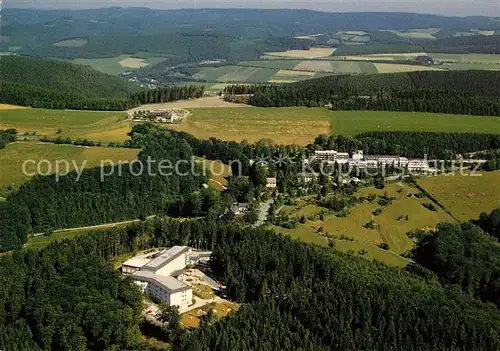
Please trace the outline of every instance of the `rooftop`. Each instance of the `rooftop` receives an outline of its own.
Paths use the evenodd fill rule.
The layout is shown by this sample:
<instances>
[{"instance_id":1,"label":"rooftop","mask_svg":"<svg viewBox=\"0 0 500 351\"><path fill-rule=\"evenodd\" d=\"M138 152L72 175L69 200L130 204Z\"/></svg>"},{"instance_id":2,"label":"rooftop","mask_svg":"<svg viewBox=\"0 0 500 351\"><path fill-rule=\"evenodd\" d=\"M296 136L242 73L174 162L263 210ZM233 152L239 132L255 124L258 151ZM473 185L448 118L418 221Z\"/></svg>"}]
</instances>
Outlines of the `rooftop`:
<instances>
[{"instance_id":1,"label":"rooftop","mask_svg":"<svg viewBox=\"0 0 500 351\"><path fill-rule=\"evenodd\" d=\"M155 258L151 260L143 266L143 269L151 271L156 271L163 267L175 259L189 250L189 247L185 246L175 246L169 249L170 250L165 251Z\"/></svg>"},{"instance_id":2,"label":"rooftop","mask_svg":"<svg viewBox=\"0 0 500 351\"><path fill-rule=\"evenodd\" d=\"M171 276L162 275L158 275L151 271L142 270L136 272L131 275L133 278L149 282L154 283L160 286L164 289L169 293L174 293L187 290L191 288L175 278Z\"/></svg>"}]
</instances>

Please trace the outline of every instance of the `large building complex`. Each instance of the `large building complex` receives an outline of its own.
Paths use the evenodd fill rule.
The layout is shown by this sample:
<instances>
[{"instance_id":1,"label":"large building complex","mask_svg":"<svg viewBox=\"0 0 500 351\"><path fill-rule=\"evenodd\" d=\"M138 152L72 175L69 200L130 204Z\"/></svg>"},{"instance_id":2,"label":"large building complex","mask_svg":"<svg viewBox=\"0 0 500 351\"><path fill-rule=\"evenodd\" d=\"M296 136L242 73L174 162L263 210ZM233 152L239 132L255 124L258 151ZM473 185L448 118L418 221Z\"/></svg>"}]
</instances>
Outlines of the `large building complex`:
<instances>
[{"instance_id":1,"label":"large building complex","mask_svg":"<svg viewBox=\"0 0 500 351\"><path fill-rule=\"evenodd\" d=\"M122 264L122 272L129 275L142 289L143 292L148 294L160 301L179 308L186 307L192 303L193 297L192 288L175 278L185 267L191 263L191 259L192 249L186 246L175 246L167 250L158 252L148 255L137 256L127 261Z\"/></svg>"},{"instance_id":2,"label":"large building complex","mask_svg":"<svg viewBox=\"0 0 500 351\"><path fill-rule=\"evenodd\" d=\"M387 166L391 166L405 168L411 171L429 171L430 169L427 159L408 159L404 157L393 155L364 155L363 151L359 150L353 153L351 158L348 153L338 152L334 150L322 150L320 151L315 151L313 158L315 160L325 161L330 163L347 164L353 168L374 168Z\"/></svg>"}]
</instances>

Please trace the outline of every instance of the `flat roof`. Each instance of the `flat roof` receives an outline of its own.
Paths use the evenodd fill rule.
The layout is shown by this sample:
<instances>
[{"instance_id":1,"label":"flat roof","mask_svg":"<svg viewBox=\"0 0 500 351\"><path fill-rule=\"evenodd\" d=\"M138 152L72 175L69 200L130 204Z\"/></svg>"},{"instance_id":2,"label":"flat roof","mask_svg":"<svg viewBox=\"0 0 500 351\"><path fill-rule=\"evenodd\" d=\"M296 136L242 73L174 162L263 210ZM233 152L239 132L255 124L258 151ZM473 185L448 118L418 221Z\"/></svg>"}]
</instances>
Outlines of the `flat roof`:
<instances>
[{"instance_id":1,"label":"flat roof","mask_svg":"<svg viewBox=\"0 0 500 351\"><path fill-rule=\"evenodd\" d=\"M136 256L126 261L121 265L123 266L127 266L137 268L141 268L149 262L152 260L149 258L144 257L140 257Z\"/></svg>"},{"instance_id":2,"label":"flat roof","mask_svg":"<svg viewBox=\"0 0 500 351\"><path fill-rule=\"evenodd\" d=\"M134 279L146 281L160 286L165 290L170 293L175 293L191 289L190 287L175 278L171 276L163 275L158 275L151 271L137 271L130 276Z\"/></svg>"},{"instance_id":3,"label":"flat roof","mask_svg":"<svg viewBox=\"0 0 500 351\"><path fill-rule=\"evenodd\" d=\"M175 246L169 249L170 250L165 251L155 258L151 260L142 267L147 270L154 271L158 270L163 267L189 250L189 247L185 246Z\"/></svg>"}]
</instances>

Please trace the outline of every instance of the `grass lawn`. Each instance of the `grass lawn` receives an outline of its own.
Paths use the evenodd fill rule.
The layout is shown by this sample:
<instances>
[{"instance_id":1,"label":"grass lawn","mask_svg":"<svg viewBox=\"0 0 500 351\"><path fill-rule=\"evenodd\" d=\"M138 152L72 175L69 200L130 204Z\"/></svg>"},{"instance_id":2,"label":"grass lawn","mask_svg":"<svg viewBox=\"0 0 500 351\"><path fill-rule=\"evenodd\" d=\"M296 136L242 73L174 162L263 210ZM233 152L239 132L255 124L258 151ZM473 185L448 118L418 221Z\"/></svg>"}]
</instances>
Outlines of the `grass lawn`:
<instances>
[{"instance_id":1,"label":"grass lawn","mask_svg":"<svg viewBox=\"0 0 500 351\"><path fill-rule=\"evenodd\" d=\"M337 134L350 135L354 135L358 133L370 131L414 131L437 132L460 132L483 133L500 133L500 118L477 116L425 113L419 112L400 112L378 111L330 111L331 132Z\"/></svg>"},{"instance_id":2,"label":"grass lawn","mask_svg":"<svg viewBox=\"0 0 500 351\"><path fill-rule=\"evenodd\" d=\"M500 208L500 171L493 172L479 173L481 176L475 176L445 175L434 177L428 177L419 179L417 183L440 202L449 211L460 221L467 221L471 219L477 219L482 212L490 212L495 209Z\"/></svg>"},{"instance_id":3,"label":"grass lawn","mask_svg":"<svg viewBox=\"0 0 500 351\"><path fill-rule=\"evenodd\" d=\"M33 160L37 163L42 160L49 160L53 171L55 167L56 160L67 160L70 164L70 168L73 169L73 160L79 168L86 161L86 167L88 168L100 166L101 160L130 161L137 159L138 150L133 149L98 147L80 147L69 145L58 145L49 143L29 142L15 142L7 145L5 149L0 150L0 195L2 190L9 186L16 188L22 184L30 178L28 175L23 174L23 163L27 160ZM30 173L36 172L36 166L32 163L26 167L26 171ZM43 165L40 170L44 172L48 171L48 165Z\"/></svg>"},{"instance_id":4,"label":"grass lawn","mask_svg":"<svg viewBox=\"0 0 500 351\"><path fill-rule=\"evenodd\" d=\"M53 242L58 242L67 239L71 240L72 239L79 235L84 235L90 231L82 231L74 230L72 231L66 231L54 233L52 236L40 236L28 239L28 241L25 245L25 248L31 250L38 250L42 249L47 246Z\"/></svg>"},{"instance_id":5,"label":"grass lawn","mask_svg":"<svg viewBox=\"0 0 500 351\"><path fill-rule=\"evenodd\" d=\"M249 141L254 142L264 139L270 139L277 143L305 145L313 141L318 134L329 134L330 124L329 119L330 113L327 109L319 108L310 109L301 107L291 108L263 108L249 107L247 108L228 108L224 109L208 108L190 109L191 113L181 124L168 126L172 129L185 131L201 139L215 137L226 140L240 141L245 139Z\"/></svg>"},{"instance_id":6,"label":"grass lawn","mask_svg":"<svg viewBox=\"0 0 500 351\"><path fill-rule=\"evenodd\" d=\"M207 170L209 175L210 175L209 184L211 187L217 190L223 191L225 186L227 186L228 182L227 178L229 175L231 170L229 166L220 162L216 161L209 160L203 159L203 168Z\"/></svg>"},{"instance_id":7,"label":"grass lawn","mask_svg":"<svg viewBox=\"0 0 500 351\"><path fill-rule=\"evenodd\" d=\"M421 199L407 196L421 191L403 184L389 184L382 190L371 188L361 189L357 195L366 196L370 194L375 194L380 197L386 195L396 198L390 206L382 207L377 204L378 198L372 203L365 202L354 207L346 218L342 218L330 215L323 220L308 220L303 224L298 224L297 228L290 230L275 226L271 227L278 232L304 242L324 246L328 245L328 240L320 234L315 229L322 226L324 235L334 239L334 247L341 251L352 251L356 254L368 259L375 259L380 260L390 265L403 266L410 261L400 256L414 246L414 240L407 237L407 233L419 229L434 227L441 222L454 222L453 218L443 210L439 208L437 212L432 212L421 205L431 201L425 198ZM283 210L291 216L312 216L326 209L317 206L300 204L296 207L287 205ZM378 225L379 229L368 229L363 226L373 219ZM376 217L372 214L377 208L382 208L382 214ZM389 250L384 250L377 246L382 243L389 244ZM402 219L398 221L399 216L408 215L408 220Z\"/></svg>"},{"instance_id":8,"label":"grass lawn","mask_svg":"<svg viewBox=\"0 0 500 351\"><path fill-rule=\"evenodd\" d=\"M124 141L130 138L126 135L131 129L132 123L126 119L124 112L77 111L55 110L27 108L28 109L0 110L0 129L14 128L18 130L19 135L36 132L37 135L56 136L70 137L74 139L78 138L99 141ZM58 134L58 130L62 131Z\"/></svg>"}]
</instances>

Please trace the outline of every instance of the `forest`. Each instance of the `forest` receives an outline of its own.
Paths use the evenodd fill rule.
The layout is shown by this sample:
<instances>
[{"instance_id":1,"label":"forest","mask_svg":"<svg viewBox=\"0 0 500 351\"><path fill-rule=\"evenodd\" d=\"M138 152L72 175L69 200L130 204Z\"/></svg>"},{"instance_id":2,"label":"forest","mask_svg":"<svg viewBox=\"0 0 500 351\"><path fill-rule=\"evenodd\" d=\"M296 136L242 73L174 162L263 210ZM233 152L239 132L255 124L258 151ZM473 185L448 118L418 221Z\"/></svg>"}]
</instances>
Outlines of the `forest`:
<instances>
[{"instance_id":1,"label":"forest","mask_svg":"<svg viewBox=\"0 0 500 351\"><path fill-rule=\"evenodd\" d=\"M206 320L196 329L182 329L175 325L165 327L165 340L171 344L173 350L234 350L333 349L354 350L367 349L490 350L500 347L500 312L496 307L481 302L466 293L442 285L436 279L418 276L416 269L400 270L325 248L304 244L263 229L255 229L213 220L192 220L180 221L159 217L153 220L125 227L93 232L70 241L53 244L39 252L21 251L0 259L0 297L0 346L6 349L25 349L70 350L79 349L100 350L112 347L120 349L150 350L140 345L138 312L141 308L139 295L127 279L123 280L105 264L121 254L156 247L184 245L213 250L211 268L215 277L224 281L230 298L245 305L225 319ZM85 289L85 294L76 293Z\"/></svg>"},{"instance_id":2,"label":"forest","mask_svg":"<svg viewBox=\"0 0 500 351\"><path fill-rule=\"evenodd\" d=\"M352 110L379 110L433 112L459 114L475 114L493 116L500 116L500 72L477 71L457 72L418 72L357 76L337 76L314 79L288 85L264 85L253 87L241 86L230 86L225 89L226 99L231 100L233 94L253 94L248 102L252 105L264 107L301 106L323 106L331 104L333 109Z\"/></svg>"},{"instance_id":3,"label":"forest","mask_svg":"<svg viewBox=\"0 0 500 351\"><path fill-rule=\"evenodd\" d=\"M434 272L443 284L463 291L465 294L485 302L491 302L500 308L500 248L497 240L500 234L500 210L495 210L489 215L483 213L477 222L481 227L468 223L460 225L454 224L441 224L433 235L425 235L414 250L413 257L418 264Z\"/></svg>"},{"instance_id":4,"label":"forest","mask_svg":"<svg viewBox=\"0 0 500 351\"><path fill-rule=\"evenodd\" d=\"M0 66L0 102L11 104L39 108L60 109L97 110L122 111L147 103L159 103L199 97L203 95L204 88L196 86L181 86L167 87L150 90L145 90L125 82L121 78L101 73L87 67L59 61L22 57L4 57Z\"/></svg>"},{"instance_id":5,"label":"forest","mask_svg":"<svg viewBox=\"0 0 500 351\"><path fill-rule=\"evenodd\" d=\"M150 130L142 126L137 126L133 131L132 140L143 148L136 163L111 165L104 164L102 168L86 169L80 174L73 172L66 175L61 175L59 179L55 176L36 176L23 185L19 190L11 194L5 202L0 202L0 217L2 225L0 229L0 251L6 251L20 247L26 242L28 233L47 233L54 229L69 228L107 223L130 219L142 218L155 214L166 214L170 206L175 203L182 197L188 198L193 192L200 190L207 180L197 164L183 163L179 164L177 173L172 166L179 160L191 160L193 156L191 147L183 140L158 129ZM167 165L172 164L170 169L160 169L160 161ZM156 162L151 164L150 159Z\"/></svg>"}]
</instances>

